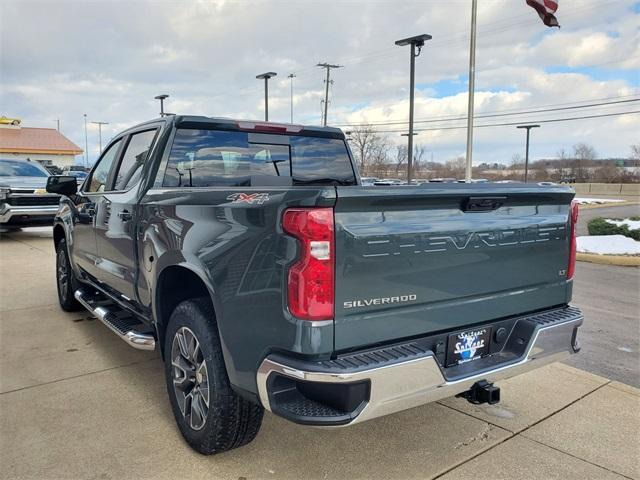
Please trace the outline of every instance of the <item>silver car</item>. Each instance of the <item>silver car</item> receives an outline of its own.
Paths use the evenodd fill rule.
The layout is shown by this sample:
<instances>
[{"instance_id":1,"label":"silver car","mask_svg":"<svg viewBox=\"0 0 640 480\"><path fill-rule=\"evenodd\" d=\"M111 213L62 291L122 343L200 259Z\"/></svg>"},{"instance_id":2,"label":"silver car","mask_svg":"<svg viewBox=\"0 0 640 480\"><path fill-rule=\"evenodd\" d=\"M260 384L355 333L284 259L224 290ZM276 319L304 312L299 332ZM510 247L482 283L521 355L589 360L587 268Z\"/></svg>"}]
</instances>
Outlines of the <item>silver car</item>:
<instances>
[{"instance_id":1,"label":"silver car","mask_svg":"<svg viewBox=\"0 0 640 480\"><path fill-rule=\"evenodd\" d=\"M23 227L52 225L54 217L57 211L60 197L46 192L46 186L47 180L50 175L46 169L36 162L14 159L0 159L0 231L9 231L19 229Z\"/></svg>"}]
</instances>

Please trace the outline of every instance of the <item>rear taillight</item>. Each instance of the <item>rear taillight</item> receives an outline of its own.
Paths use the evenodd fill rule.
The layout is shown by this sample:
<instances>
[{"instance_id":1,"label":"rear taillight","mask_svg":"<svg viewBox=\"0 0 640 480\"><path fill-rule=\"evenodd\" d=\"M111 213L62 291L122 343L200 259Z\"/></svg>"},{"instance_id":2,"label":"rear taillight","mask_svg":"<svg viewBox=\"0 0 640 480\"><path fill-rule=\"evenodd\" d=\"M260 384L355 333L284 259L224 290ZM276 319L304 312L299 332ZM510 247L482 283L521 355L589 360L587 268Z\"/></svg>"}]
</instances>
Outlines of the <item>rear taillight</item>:
<instances>
[{"instance_id":1,"label":"rear taillight","mask_svg":"<svg viewBox=\"0 0 640 480\"><path fill-rule=\"evenodd\" d=\"M570 209L570 241L569 262L567 272L567 279L572 279L574 275L575 270L576 254L576 227L578 219L578 202L572 201Z\"/></svg>"},{"instance_id":2,"label":"rear taillight","mask_svg":"<svg viewBox=\"0 0 640 480\"><path fill-rule=\"evenodd\" d=\"M326 320L333 319L334 311L334 221L332 208L294 208L285 210L283 218L283 230L298 239L300 243L300 253L298 261L290 267L288 278L288 308L292 315L298 318L308 320Z\"/></svg>"}]
</instances>

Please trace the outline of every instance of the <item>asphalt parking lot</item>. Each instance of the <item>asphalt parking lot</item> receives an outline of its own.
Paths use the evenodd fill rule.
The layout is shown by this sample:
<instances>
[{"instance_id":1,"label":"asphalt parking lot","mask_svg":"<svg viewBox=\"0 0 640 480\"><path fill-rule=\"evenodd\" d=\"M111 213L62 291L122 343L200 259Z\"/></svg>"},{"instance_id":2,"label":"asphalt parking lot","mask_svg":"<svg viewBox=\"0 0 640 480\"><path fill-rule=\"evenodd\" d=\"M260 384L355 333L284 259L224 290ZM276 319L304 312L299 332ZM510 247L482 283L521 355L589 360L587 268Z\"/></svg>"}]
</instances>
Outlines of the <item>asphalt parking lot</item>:
<instances>
[{"instance_id":1,"label":"asphalt parking lot","mask_svg":"<svg viewBox=\"0 0 640 480\"><path fill-rule=\"evenodd\" d=\"M188 448L175 427L164 386L162 366L157 354L133 350L84 312L68 314L58 309L54 278L54 257L50 229L27 230L0 238L0 438L0 477L5 478L217 478L240 479L267 478L474 478L640 478L640 391L624 383L638 385L638 279L639 269L579 263L576 280L576 303L585 309L586 319L582 339L585 351L571 359L572 365L555 364L501 383L503 399L498 406L473 406L460 399L449 399L345 429L325 430L301 427L267 414L258 438L247 447L213 457L203 457Z\"/></svg>"}]
</instances>

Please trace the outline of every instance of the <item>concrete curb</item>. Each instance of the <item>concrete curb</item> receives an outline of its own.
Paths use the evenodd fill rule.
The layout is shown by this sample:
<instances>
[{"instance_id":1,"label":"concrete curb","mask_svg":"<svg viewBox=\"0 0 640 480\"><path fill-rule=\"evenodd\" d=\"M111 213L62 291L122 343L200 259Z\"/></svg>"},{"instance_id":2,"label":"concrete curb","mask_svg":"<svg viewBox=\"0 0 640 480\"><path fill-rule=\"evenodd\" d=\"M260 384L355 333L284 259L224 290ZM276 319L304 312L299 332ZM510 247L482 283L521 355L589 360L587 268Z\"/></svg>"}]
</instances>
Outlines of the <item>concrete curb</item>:
<instances>
[{"instance_id":1,"label":"concrete curb","mask_svg":"<svg viewBox=\"0 0 640 480\"><path fill-rule=\"evenodd\" d=\"M612 255L603 255L577 252L575 260L593 263L609 265L626 266L640 266L640 256Z\"/></svg>"},{"instance_id":2,"label":"concrete curb","mask_svg":"<svg viewBox=\"0 0 640 480\"><path fill-rule=\"evenodd\" d=\"M583 204L579 205L579 210L583 210L603 208L608 208L622 206L636 205L640 205L640 202L630 201L623 202L606 203L600 204Z\"/></svg>"}]
</instances>

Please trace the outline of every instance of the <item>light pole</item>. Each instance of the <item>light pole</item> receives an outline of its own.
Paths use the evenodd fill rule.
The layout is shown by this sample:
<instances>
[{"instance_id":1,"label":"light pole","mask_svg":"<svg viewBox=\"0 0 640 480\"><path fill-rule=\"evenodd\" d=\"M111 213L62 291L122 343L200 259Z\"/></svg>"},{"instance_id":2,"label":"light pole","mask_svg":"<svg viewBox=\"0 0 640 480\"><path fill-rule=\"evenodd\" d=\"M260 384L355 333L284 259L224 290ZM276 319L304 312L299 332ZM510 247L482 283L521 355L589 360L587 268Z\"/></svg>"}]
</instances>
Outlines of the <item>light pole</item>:
<instances>
[{"instance_id":1,"label":"light pole","mask_svg":"<svg viewBox=\"0 0 640 480\"><path fill-rule=\"evenodd\" d=\"M265 90L264 88L265 96L265 121L268 121L268 80L273 77L277 75L277 73L275 72L266 72L264 73L256 76L256 79L264 79L264 84Z\"/></svg>"},{"instance_id":2,"label":"light pole","mask_svg":"<svg viewBox=\"0 0 640 480\"><path fill-rule=\"evenodd\" d=\"M83 114L84 118L84 122L85 140L85 166L88 167L89 165L89 159L88 144L87 123L87 113Z\"/></svg>"},{"instance_id":3,"label":"light pole","mask_svg":"<svg viewBox=\"0 0 640 480\"><path fill-rule=\"evenodd\" d=\"M100 156L102 153L102 148L101 135L101 131L102 125L108 125L108 122L103 122L100 121L96 122L92 122L90 123L98 125L99 133L99 148Z\"/></svg>"},{"instance_id":4,"label":"light pole","mask_svg":"<svg viewBox=\"0 0 640 480\"><path fill-rule=\"evenodd\" d=\"M415 78L415 59L420 53L425 41L430 40L433 36L426 34L419 35L396 41L395 44L399 46L403 46L410 45L410 93L409 130L408 134L407 179L408 184L410 184L412 179L413 142L413 138L414 134L413 130L414 124L414 100ZM418 52L416 55L416 46L418 48Z\"/></svg>"},{"instance_id":5,"label":"light pole","mask_svg":"<svg viewBox=\"0 0 640 480\"><path fill-rule=\"evenodd\" d=\"M471 183L472 173L472 154L473 140L474 108L475 76L475 65L476 35L477 0L472 0L471 28L470 39L469 73L468 96L467 136L466 151L466 157L465 180L467 183Z\"/></svg>"},{"instance_id":6,"label":"light pole","mask_svg":"<svg viewBox=\"0 0 640 480\"><path fill-rule=\"evenodd\" d=\"M536 124L534 125L521 125L516 127L519 129L526 129L526 146L525 161L525 165L524 182L527 183L528 177L528 173L529 151L529 146L530 130L533 128L538 128L541 126Z\"/></svg>"},{"instance_id":7,"label":"light pole","mask_svg":"<svg viewBox=\"0 0 640 480\"><path fill-rule=\"evenodd\" d=\"M290 80L290 123L294 124L293 123L293 80L296 76L296 75L292 73L287 76Z\"/></svg>"},{"instance_id":8,"label":"light pole","mask_svg":"<svg viewBox=\"0 0 640 480\"><path fill-rule=\"evenodd\" d=\"M156 96L153 98L160 101L160 116L163 117L165 116L164 109L164 100L170 96L167 94L162 94L157 96Z\"/></svg>"},{"instance_id":9,"label":"light pole","mask_svg":"<svg viewBox=\"0 0 640 480\"><path fill-rule=\"evenodd\" d=\"M322 122L323 126L327 126L328 104L329 85L334 83L330 78L330 69L342 68L342 65L332 64L325 62L323 63L318 63L317 66L326 69L325 91L324 108L324 112Z\"/></svg>"}]
</instances>

